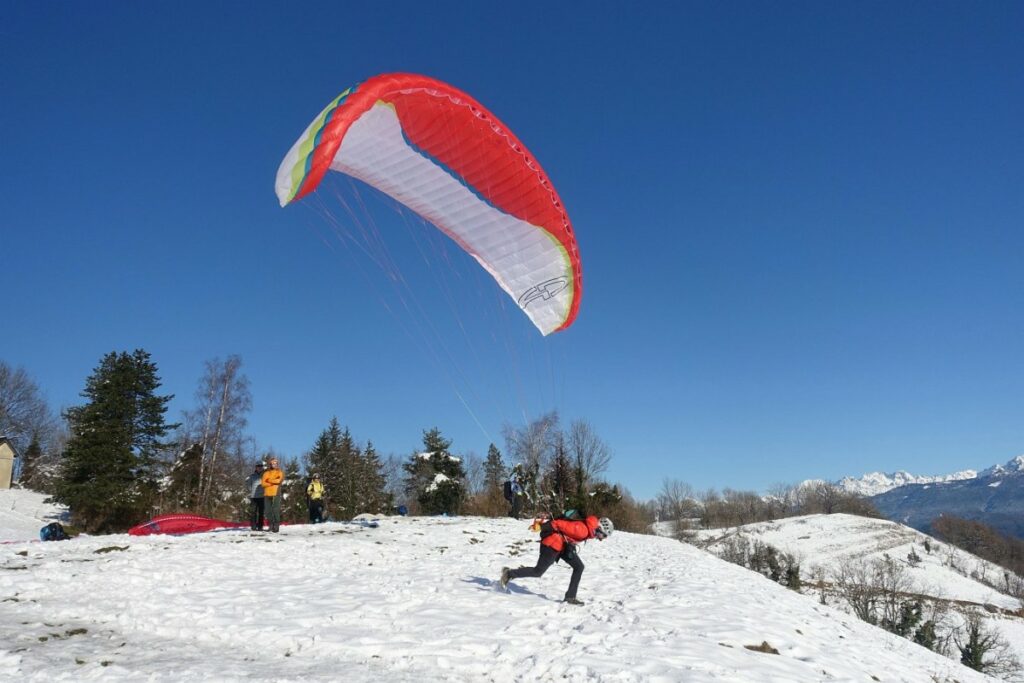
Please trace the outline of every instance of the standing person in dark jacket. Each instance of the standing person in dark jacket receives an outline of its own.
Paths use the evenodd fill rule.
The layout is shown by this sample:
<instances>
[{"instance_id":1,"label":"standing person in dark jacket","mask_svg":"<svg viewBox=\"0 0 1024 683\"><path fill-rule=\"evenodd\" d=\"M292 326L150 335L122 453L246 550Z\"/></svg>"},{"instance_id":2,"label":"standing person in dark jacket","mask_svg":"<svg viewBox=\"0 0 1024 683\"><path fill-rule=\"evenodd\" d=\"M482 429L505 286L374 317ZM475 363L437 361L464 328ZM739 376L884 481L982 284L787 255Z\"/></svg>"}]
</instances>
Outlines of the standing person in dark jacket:
<instances>
[{"instance_id":1,"label":"standing person in dark jacket","mask_svg":"<svg viewBox=\"0 0 1024 683\"><path fill-rule=\"evenodd\" d=\"M509 479L504 484L504 496L510 504L509 516L520 520L521 516L523 499L525 498L524 481L524 477L521 465L517 463L513 468Z\"/></svg>"},{"instance_id":2,"label":"standing person in dark jacket","mask_svg":"<svg viewBox=\"0 0 1024 683\"><path fill-rule=\"evenodd\" d=\"M264 493L267 523L271 532L278 532L281 520L281 497L280 486L284 479L284 473L278 466L278 459L272 457L269 461L269 467L262 475L262 482Z\"/></svg>"},{"instance_id":3,"label":"standing person in dark jacket","mask_svg":"<svg viewBox=\"0 0 1024 683\"><path fill-rule=\"evenodd\" d=\"M262 531L264 523L264 491L262 483L262 477L264 470L263 462L259 462L255 465L253 474L248 477L247 484L251 503L250 520L251 529L257 531Z\"/></svg>"},{"instance_id":4,"label":"standing person in dark jacket","mask_svg":"<svg viewBox=\"0 0 1024 683\"><path fill-rule=\"evenodd\" d=\"M550 566L560 559L564 560L573 570L568 589L564 597L564 602L575 605L583 605L583 602L577 599L577 590L585 567L576 552L576 544L594 538L601 540L608 537L614 529L611 519L588 516L583 520L558 519L546 521L541 525L541 545L539 558L535 567L521 567L517 569L503 568L500 581L501 587L505 588L510 580L525 577L541 577Z\"/></svg>"}]
</instances>

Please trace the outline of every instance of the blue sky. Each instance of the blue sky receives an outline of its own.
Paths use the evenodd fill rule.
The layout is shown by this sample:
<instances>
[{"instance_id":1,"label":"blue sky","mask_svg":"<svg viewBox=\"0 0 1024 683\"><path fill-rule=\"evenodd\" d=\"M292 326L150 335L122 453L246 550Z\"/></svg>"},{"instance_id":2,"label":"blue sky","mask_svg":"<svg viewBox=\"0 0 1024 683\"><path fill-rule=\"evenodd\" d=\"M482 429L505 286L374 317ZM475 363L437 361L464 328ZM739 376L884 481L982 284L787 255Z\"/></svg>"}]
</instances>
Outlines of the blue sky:
<instances>
[{"instance_id":1,"label":"blue sky","mask_svg":"<svg viewBox=\"0 0 1024 683\"><path fill-rule=\"evenodd\" d=\"M92 3L9 4L0 31L0 167L0 242L5 302L0 358L31 373L55 407L72 405L103 353L144 347L158 364L175 415L189 407L205 359L240 354L254 393L251 430L261 446L294 456L307 449L333 414L383 452L410 453L424 428L439 426L458 450L483 454L502 428L549 410L590 421L615 452L610 476L640 497L653 496L666 476L705 487L766 488L774 483L900 468L923 474L990 465L1024 453L1024 134L1024 7L1019 3L626 3ZM569 331L541 339L519 312L510 310L474 265L365 187L339 182L308 205L279 209L272 186L279 160L317 112L347 86L389 70L425 73L470 92L514 130L546 167L573 219L583 259L584 295L578 321ZM356 229L350 219L332 225L315 209L337 199L359 203L409 285L400 291L343 236Z\"/></svg>"}]
</instances>

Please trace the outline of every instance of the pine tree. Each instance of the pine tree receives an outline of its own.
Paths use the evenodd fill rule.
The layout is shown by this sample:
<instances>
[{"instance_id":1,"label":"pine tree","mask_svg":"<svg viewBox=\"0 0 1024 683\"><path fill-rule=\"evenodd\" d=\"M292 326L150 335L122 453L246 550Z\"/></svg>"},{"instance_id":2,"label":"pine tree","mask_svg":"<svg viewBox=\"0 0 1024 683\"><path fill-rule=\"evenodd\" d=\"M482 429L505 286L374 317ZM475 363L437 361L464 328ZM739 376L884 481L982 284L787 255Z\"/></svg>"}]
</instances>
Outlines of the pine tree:
<instances>
[{"instance_id":1,"label":"pine tree","mask_svg":"<svg viewBox=\"0 0 1024 683\"><path fill-rule=\"evenodd\" d=\"M358 511L374 514L380 514L390 510L392 503L391 496L386 492L387 481L382 464L371 441L368 441L360 459L360 469L358 485L359 494L358 499Z\"/></svg>"},{"instance_id":2,"label":"pine tree","mask_svg":"<svg viewBox=\"0 0 1024 683\"><path fill-rule=\"evenodd\" d=\"M306 497L307 479L302 476L299 463L297 458L292 458L284 461L283 469L285 477L278 494L283 496L282 503L282 520L291 523L300 523L308 521L308 505Z\"/></svg>"},{"instance_id":3,"label":"pine tree","mask_svg":"<svg viewBox=\"0 0 1024 683\"><path fill-rule=\"evenodd\" d=\"M318 474L325 491L325 516L335 519L343 519L341 495L345 488L342 458L343 440L343 432L336 417L332 417L328 427L321 432L308 456L308 475Z\"/></svg>"},{"instance_id":4,"label":"pine tree","mask_svg":"<svg viewBox=\"0 0 1024 683\"><path fill-rule=\"evenodd\" d=\"M64 451L60 477L55 487L55 500L70 507L73 523L89 532L123 530L147 517L156 491L157 455L167 446L161 440L176 426L164 423L167 404L174 396L158 396L156 392L161 383L149 354L140 349L131 354L113 352L105 356L89 378L81 395L89 401L83 405L68 409L65 414L71 430L71 437Z\"/></svg>"},{"instance_id":5,"label":"pine tree","mask_svg":"<svg viewBox=\"0 0 1024 683\"><path fill-rule=\"evenodd\" d=\"M558 515L569 506L569 500L571 495L575 490L572 465L566 451L563 439L559 435L555 447L555 451L544 478L544 500L552 514ZM572 507L581 507L586 501L574 499Z\"/></svg>"},{"instance_id":6,"label":"pine tree","mask_svg":"<svg viewBox=\"0 0 1024 683\"><path fill-rule=\"evenodd\" d=\"M328 427L321 432L308 456L309 472L319 474L323 484L328 489L334 486L340 476L337 459L341 444L341 429L336 417L332 417Z\"/></svg>"},{"instance_id":7,"label":"pine tree","mask_svg":"<svg viewBox=\"0 0 1024 683\"><path fill-rule=\"evenodd\" d=\"M161 512L182 511L192 511L197 509L201 485L201 463L203 450L201 443L194 443L178 455L170 468L166 487L162 493L163 503Z\"/></svg>"},{"instance_id":8,"label":"pine tree","mask_svg":"<svg viewBox=\"0 0 1024 683\"><path fill-rule=\"evenodd\" d=\"M493 517L508 514L509 504L504 495L504 484L512 476L504 464L501 453L494 443L490 443L485 461L483 465L483 479L481 489L467 501L472 513Z\"/></svg>"},{"instance_id":9,"label":"pine tree","mask_svg":"<svg viewBox=\"0 0 1024 683\"><path fill-rule=\"evenodd\" d=\"M38 472L37 467L43 456L42 446L39 441L37 434L34 433L27 449L22 455L22 459L20 473L18 481L21 487L27 489L38 490Z\"/></svg>"},{"instance_id":10,"label":"pine tree","mask_svg":"<svg viewBox=\"0 0 1024 683\"><path fill-rule=\"evenodd\" d=\"M382 463L370 441L364 451L359 448L348 427L342 429L336 417L332 419L328 427L322 432L308 455L309 474L318 473L324 486L326 503L326 513L334 520L347 520L362 512L379 513L389 509L392 503L391 496L386 491L387 481Z\"/></svg>"},{"instance_id":11,"label":"pine tree","mask_svg":"<svg viewBox=\"0 0 1024 683\"><path fill-rule=\"evenodd\" d=\"M451 441L442 436L439 429L424 430L423 442L424 452L413 454L409 462L402 466L408 474L405 491L416 498L424 514L458 514L465 500L465 472L461 459L450 454Z\"/></svg>"},{"instance_id":12,"label":"pine tree","mask_svg":"<svg viewBox=\"0 0 1024 683\"><path fill-rule=\"evenodd\" d=\"M936 632L936 623L932 620L927 620L918 628L914 634L913 641L919 645L935 652L938 641L938 636Z\"/></svg>"},{"instance_id":13,"label":"pine tree","mask_svg":"<svg viewBox=\"0 0 1024 683\"><path fill-rule=\"evenodd\" d=\"M358 487L360 476L360 448L356 445L348 426L341 433L337 455L338 478L334 490L325 490L332 503L333 518L338 519L349 520L360 513Z\"/></svg>"},{"instance_id":14,"label":"pine tree","mask_svg":"<svg viewBox=\"0 0 1024 683\"><path fill-rule=\"evenodd\" d=\"M507 470L502 458L501 454L495 444L490 443L486 460L484 466L484 485L485 489L488 493L501 490L507 478Z\"/></svg>"}]
</instances>

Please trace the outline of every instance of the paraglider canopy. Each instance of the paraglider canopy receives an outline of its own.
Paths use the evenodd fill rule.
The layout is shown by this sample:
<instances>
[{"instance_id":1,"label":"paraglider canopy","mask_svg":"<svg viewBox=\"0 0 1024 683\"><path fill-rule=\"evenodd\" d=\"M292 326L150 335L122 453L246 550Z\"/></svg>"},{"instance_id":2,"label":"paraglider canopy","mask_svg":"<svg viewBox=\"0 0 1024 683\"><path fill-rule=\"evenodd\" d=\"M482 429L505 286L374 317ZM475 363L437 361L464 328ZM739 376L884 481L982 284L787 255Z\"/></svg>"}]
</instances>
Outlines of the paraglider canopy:
<instances>
[{"instance_id":1,"label":"paraglider canopy","mask_svg":"<svg viewBox=\"0 0 1024 683\"><path fill-rule=\"evenodd\" d=\"M469 95L441 81L418 75L400 73L379 75L344 91L316 117L288 152L277 173L276 191L282 207L314 191L329 169L351 175L389 195L441 229L487 270L544 335L568 328L576 318L582 291L582 268L573 229L559 197L543 169L516 136L490 112Z\"/></svg>"}]
</instances>

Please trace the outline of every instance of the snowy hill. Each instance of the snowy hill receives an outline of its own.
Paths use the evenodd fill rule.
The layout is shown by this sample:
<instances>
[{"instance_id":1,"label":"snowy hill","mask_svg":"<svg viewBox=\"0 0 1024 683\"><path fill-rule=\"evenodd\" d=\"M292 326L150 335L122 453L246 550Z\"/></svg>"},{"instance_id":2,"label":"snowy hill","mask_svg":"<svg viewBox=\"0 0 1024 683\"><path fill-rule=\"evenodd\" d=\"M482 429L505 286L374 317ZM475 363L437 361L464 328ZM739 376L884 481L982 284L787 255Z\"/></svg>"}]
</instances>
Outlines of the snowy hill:
<instances>
[{"instance_id":1,"label":"snowy hill","mask_svg":"<svg viewBox=\"0 0 1024 683\"><path fill-rule=\"evenodd\" d=\"M692 547L666 538L617 533L604 543L590 542L580 549L586 566L580 593L587 606L575 607L559 603L570 573L559 563L541 579L516 581L508 594L494 588L501 565L533 564L538 549L524 521L471 518L384 518L378 529L349 524L283 527L279 535L226 531L179 537L90 536L56 543L25 542L0 545L0 679L49 681L54 679L155 680L536 681L562 679L573 681L980 681L988 679L947 659ZM767 643L778 655L748 649Z\"/></svg>"},{"instance_id":2,"label":"snowy hill","mask_svg":"<svg viewBox=\"0 0 1024 683\"><path fill-rule=\"evenodd\" d=\"M738 533L758 539L802 559L801 574L810 581L818 568L829 570L854 560L882 559L884 555L903 560L914 550L922 559L910 574L916 592L933 594L941 590L942 597L984 605L989 604L1010 610L1021 609L1021 602L971 577L971 573L996 579L1002 576L1003 570L997 566L939 541L909 527L889 521L844 514L812 515L752 524L728 530L711 530L698 532L700 536L712 542L710 549L714 550L714 545ZM952 556L954 565L961 567L961 572L949 566ZM924 550L926 540L931 551Z\"/></svg>"},{"instance_id":3,"label":"snowy hill","mask_svg":"<svg viewBox=\"0 0 1024 683\"><path fill-rule=\"evenodd\" d=\"M0 541L38 539L40 528L53 521L64 521L66 514L66 508L43 502L48 496L31 491L16 489L1 489L0 494Z\"/></svg>"},{"instance_id":4,"label":"snowy hill","mask_svg":"<svg viewBox=\"0 0 1024 683\"><path fill-rule=\"evenodd\" d=\"M860 561L892 559L901 567L908 582L906 593L926 596L964 607L975 607L984 612L988 621L1005 639L1020 660L1024 661L1024 621L1021 601L994 588L1005 584L1003 569L954 547L940 542L906 526L888 521L842 514L797 517L747 525L738 528L700 531L698 535L712 552L721 552L732 537L743 536L759 540L798 558L801 563L801 576L807 583L823 579L830 582L839 570ZM908 557L913 553L919 560L911 563Z\"/></svg>"}]
</instances>

